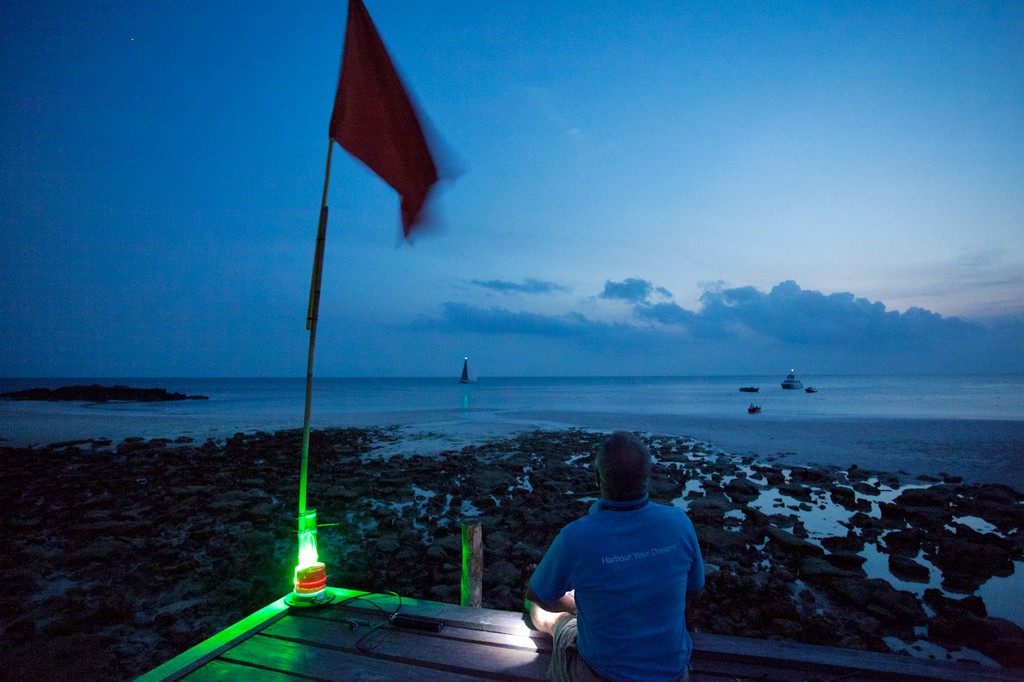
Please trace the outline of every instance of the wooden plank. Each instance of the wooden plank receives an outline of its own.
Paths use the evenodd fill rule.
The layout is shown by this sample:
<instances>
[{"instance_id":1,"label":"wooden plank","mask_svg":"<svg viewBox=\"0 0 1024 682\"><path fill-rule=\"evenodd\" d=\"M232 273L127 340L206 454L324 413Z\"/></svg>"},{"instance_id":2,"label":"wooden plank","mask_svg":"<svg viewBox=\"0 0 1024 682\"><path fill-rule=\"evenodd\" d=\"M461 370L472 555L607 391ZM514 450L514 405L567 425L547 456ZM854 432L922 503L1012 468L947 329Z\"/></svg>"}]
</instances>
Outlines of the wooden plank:
<instances>
[{"instance_id":1,"label":"wooden plank","mask_svg":"<svg viewBox=\"0 0 1024 682\"><path fill-rule=\"evenodd\" d=\"M935 677L908 677L902 674L885 671L797 664L781 659L752 659L748 661L719 659L695 653L694 658L691 662L691 682L735 682L739 680L756 680L760 682L805 682L809 680L842 680L846 682L887 682L912 680L934 682ZM975 676L978 669L969 667L958 671L956 679L962 682L969 680L977 682L988 678Z\"/></svg>"},{"instance_id":2,"label":"wooden plank","mask_svg":"<svg viewBox=\"0 0 1024 682\"><path fill-rule=\"evenodd\" d=\"M918 659L909 656L780 641L694 633L694 666L704 659L741 661L769 668L788 667L795 670L818 671L864 671L876 676L868 679L913 680L947 680L951 682L960 682L965 679L998 682L1021 679L1017 674L1003 669L987 668L976 665Z\"/></svg>"},{"instance_id":3,"label":"wooden plank","mask_svg":"<svg viewBox=\"0 0 1024 682\"><path fill-rule=\"evenodd\" d=\"M376 633L393 633L400 636L415 636L435 640L452 640L472 645L512 649L532 653L550 653L550 637L544 636L540 639L527 636L491 632L484 630L463 628L456 625L446 625L440 632L426 632L393 627L385 624L385 619L353 621L352 626L340 621L294 617L282 620L264 632L269 635L307 641L315 645L332 646L344 641L344 646L354 646L354 642L365 635L373 627L377 627Z\"/></svg>"},{"instance_id":4,"label":"wooden plank","mask_svg":"<svg viewBox=\"0 0 1024 682\"><path fill-rule=\"evenodd\" d=\"M449 639L454 639L488 645L516 647L546 655L550 655L552 647L552 640L550 636L539 633L539 637L529 637L528 640L523 636L483 630L463 628L459 626L446 626L444 630L444 636Z\"/></svg>"},{"instance_id":5,"label":"wooden plank","mask_svg":"<svg viewBox=\"0 0 1024 682\"><path fill-rule=\"evenodd\" d=\"M531 638L499 634L499 639L493 641L479 637L479 631L448 626L438 633L428 633L395 629L389 625L373 630L363 625L351 629L343 623L311 618L285 618L263 631L263 636L274 637L321 647L331 648L399 661L428 665L467 674L477 672L529 679L545 679L549 655L538 651Z\"/></svg>"},{"instance_id":6,"label":"wooden plank","mask_svg":"<svg viewBox=\"0 0 1024 682\"><path fill-rule=\"evenodd\" d=\"M234 682L238 680L245 680L245 682L297 682L297 678L291 674L244 665L240 665L231 661L215 659L206 663L192 672L183 679L187 682Z\"/></svg>"},{"instance_id":7,"label":"wooden plank","mask_svg":"<svg viewBox=\"0 0 1024 682\"><path fill-rule=\"evenodd\" d=\"M437 618L447 623L471 629L479 629L510 634L522 634L537 637L547 637L529 627L525 614L520 613L481 608L467 608L454 604L405 598L399 599L392 595L370 594L356 591L336 589L334 603L324 608L307 610L310 617L327 618L337 618L339 606L355 608L369 612L392 613L401 605L401 612Z\"/></svg>"},{"instance_id":8,"label":"wooden plank","mask_svg":"<svg viewBox=\"0 0 1024 682\"><path fill-rule=\"evenodd\" d=\"M356 682L406 680L422 680L426 682L444 682L449 680L464 682L496 678L483 676L443 667L418 664L407 660L367 655L363 653L311 646L286 640L260 635L243 642L222 656L222 660L236 662L267 669L300 675L308 679L341 680Z\"/></svg>"},{"instance_id":9,"label":"wooden plank","mask_svg":"<svg viewBox=\"0 0 1024 682\"><path fill-rule=\"evenodd\" d=\"M875 674L868 676L842 669L833 669L832 673L823 678L819 671L811 671L802 667L791 667L780 661L774 661L780 665L767 665L730 660L718 660L701 657L691 660L691 671L690 682L733 682L751 680L762 682L806 682L813 679L841 679L845 682L881 682L886 679Z\"/></svg>"},{"instance_id":10,"label":"wooden plank","mask_svg":"<svg viewBox=\"0 0 1024 682\"><path fill-rule=\"evenodd\" d=\"M525 624L516 622L515 626L491 629L478 623L452 619L444 620L443 634L446 638L459 639L486 644L516 646L533 651L550 653L552 641L550 636L528 628ZM374 625L385 622L389 614L371 609L361 609L348 606L341 606L328 610L323 610L315 613L293 612L292 617L302 617L336 623L341 627L348 627L347 620ZM401 613L415 613L404 608Z\"/></svg>"}]
</instances>

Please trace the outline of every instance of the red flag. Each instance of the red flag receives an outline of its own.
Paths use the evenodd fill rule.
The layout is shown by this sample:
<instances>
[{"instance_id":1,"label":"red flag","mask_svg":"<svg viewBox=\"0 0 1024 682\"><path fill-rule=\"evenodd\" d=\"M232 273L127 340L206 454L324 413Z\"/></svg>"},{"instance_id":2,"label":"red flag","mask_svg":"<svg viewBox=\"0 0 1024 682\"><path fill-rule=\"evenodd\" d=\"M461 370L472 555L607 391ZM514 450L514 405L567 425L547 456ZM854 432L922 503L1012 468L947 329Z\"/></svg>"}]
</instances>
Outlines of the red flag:
<instances>
[{"instance_id":1,"label":"red flag","mask_svg":"<svg viewBox=\"0 0 1024 682\"><path fill-rule=\"evenodd\" d=\"M421 219L421 211L431 187L438 181L438 173L415 108L400 79L362 0L350 0L339 81L329 129L329 136L366 165L397 191L401 197L401 211L404 234L406 238Z\"/></svg>"}]
</instances>

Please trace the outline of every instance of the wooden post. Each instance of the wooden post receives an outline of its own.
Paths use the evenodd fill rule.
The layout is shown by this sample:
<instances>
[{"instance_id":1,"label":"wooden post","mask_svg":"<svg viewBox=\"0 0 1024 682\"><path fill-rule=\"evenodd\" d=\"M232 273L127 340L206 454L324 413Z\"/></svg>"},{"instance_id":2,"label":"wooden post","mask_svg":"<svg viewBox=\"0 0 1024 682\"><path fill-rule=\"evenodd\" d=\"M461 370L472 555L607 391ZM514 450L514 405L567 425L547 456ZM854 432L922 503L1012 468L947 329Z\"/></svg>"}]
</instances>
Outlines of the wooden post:
<instances>
[{"instance_id":1,"label":"wooden post","mask_svg":"<svg viewBox=\"0 0 1024 682\"><path fill-rule=\"evenodd\" d=\"M462 543L461 605L477 608L481 607L482 599L483 559L482 530L479 517L467 517L460 520Z\"/></svg>"}]
</instances>

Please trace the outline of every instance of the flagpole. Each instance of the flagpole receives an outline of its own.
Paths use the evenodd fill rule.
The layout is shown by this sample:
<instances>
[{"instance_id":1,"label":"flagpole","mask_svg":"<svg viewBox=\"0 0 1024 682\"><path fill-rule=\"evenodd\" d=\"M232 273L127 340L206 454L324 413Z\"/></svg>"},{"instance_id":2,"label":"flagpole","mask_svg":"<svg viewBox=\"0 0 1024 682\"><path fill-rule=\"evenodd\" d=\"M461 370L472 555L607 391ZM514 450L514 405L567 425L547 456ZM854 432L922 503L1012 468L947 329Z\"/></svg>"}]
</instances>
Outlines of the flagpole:
<instances>
[{"instance_id":1,"label":"flagpole","mask_svg":"<svg viewBox=\"0 0 1024 682\"><path fill-rule=\"evenodd\" d=\"M298 525L298 557L294 579L295 590L285 599L290 606L310 606L326 603L333 598L326 589L327 580L326 567L319 559L316 537L317 533L316 511L307 508L306 501L308 468L314 356L328 212L327 202L333 141L329 138L323 190L314 259L306 324L309 334L300 480Z\"/></svg>"},{"instance_id":2,"label":"flagpole","mask_svg":"<svg viewBox=\"0 0 1024 682\"><path fill-rule=\"evenodd\" d=\"M309 331L309 344L308 349L301 464L299 498L298 504L300 524L307 511L306 502L311 410L315 344L320 296L328 211L327 201L333 144L333 140L329 139L325 175L311 283L306 326Z\"/></svg>"}]
</instances>

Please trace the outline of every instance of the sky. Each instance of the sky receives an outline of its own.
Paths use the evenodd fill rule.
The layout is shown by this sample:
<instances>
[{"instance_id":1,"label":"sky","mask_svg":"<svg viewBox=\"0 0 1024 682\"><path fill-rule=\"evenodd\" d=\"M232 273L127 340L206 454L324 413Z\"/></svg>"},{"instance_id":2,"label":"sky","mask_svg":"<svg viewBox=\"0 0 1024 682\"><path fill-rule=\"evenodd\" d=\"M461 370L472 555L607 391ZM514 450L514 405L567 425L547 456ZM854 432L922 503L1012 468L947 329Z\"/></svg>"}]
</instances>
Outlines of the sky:
<instances>
[{"instance_id":1,"label":"sky","mask_svg":"<svg viewBox=\"0 0 1024 682\"><path fill-rule=\"evenodd\" d=\"M320 376L457 376L466 355L476 376L656 375L824 374L894 372L1024 372L1024 5L1018 2L784 2L364 0L393 59L428 122L447 173L432 207L436 229L401 240L398 195L356 160L334 146L328 197L330 208L315 367ZM345 0L307 2L155 0L144 2L7 0L0 25L0 376L48 377L305 376L307 354L306 307L346 13Z\"/></svg>"}]
</instances>

